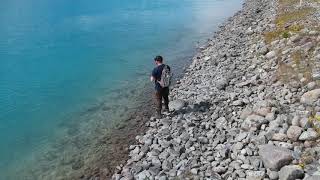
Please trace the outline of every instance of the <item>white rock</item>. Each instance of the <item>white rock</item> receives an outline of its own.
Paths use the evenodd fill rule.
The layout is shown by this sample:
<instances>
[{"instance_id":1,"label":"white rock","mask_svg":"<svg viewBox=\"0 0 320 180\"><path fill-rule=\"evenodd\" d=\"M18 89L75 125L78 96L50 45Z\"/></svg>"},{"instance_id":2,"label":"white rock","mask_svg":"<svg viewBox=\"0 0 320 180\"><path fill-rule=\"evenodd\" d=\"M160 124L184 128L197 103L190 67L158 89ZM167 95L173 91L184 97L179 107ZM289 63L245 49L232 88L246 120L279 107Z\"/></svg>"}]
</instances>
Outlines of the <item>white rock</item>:
<instances>
[{"instance_id":1,"label":"white rock","mask_svg":"<svg viewBox=\"0 0 320 180\"><path fill-rule=\"evenodd\" d=\"M271 59L275 57L276 56L276 52L275 51L271 51L269 52L265 55L267 59Z\"/></svg>"},{"instance_id":2,"label":"white rock","mask_svg":"<svg viewBox=\"0 0 320 180\"><path fill-rule=\"evenodd\" d=\"M306 140L310 141L311 140L316 140L319 136L317 132L312 128L308 128L307 131L304 132L300 135L299 140L305 141Z\"/></svg>"}]
</instances>

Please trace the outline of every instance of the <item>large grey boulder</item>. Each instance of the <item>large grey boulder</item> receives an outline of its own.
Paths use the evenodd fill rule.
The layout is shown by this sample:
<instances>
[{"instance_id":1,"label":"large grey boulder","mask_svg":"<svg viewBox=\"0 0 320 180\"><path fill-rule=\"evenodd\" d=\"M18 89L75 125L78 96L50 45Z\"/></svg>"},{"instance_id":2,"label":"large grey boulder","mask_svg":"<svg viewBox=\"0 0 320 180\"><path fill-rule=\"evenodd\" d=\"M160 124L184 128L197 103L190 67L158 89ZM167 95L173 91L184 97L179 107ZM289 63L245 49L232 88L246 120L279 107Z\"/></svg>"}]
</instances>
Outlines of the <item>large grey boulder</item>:
<instances>
[{"instance_id":1,"label":"large grey boulder","mask_svg":"<svg viewBox=\"0 0 320 180\"><path fill-rule=\"evenodd\" d=\"M308 105L312 105L314 102L320 98L320 89L316 89L309 91L303 94L300 100L300 102Z\"/></svg>"},{"instance_id":2,"label":"large grey boulder","mask_svg":"<svg viewBox=\"0 0 320 180\"><path fill-rule=\"evenodd\" d=\"M308 128L307 131L304 132L300 135L299 140L303 140L301 141L308 140L316 140L319 136L317 132L312 128Z\"/></svg>"},{"instance_id":3,"label":"large grey boulder","mask_svg":"<svg viewBox=\"0 0 320 180\"><path fill-rule=\"evenodd\" d=\"M289 166L284 166L279 172L279 180L291 180L302 179L304 176L304 172L300 166L296 165L287 165Z\"/></svg>"},{"instance_id":4,"label":"large grey boulder","mask_svg":"<svg viewBox=\"0 0 320 180\"><path fill-rule=\"evenodd\" d=\"M174 110L176 111L181 110L184 106L185 108L186 102L183 100L174 100L170 102L169 103L169 108L170 110Z\"/></svg>"},{"instance_id":5,"label":"large grey boulder","mask_svg":"<svg viewBox=\"0 0 320 180\"><path fill-rule=\"evenodd\" d=\"M293 160L292 151L285 148L267 144L268 145L263 145L259 147L259 154L263 162L265 167L270 169L273 170L278 170L284 166L290 164L291 161Z\"/></svg>"},{"instance_id":6,"label":"large grey boulder","mask_svg":"<svg viewBox=\"0 0 320 180\"><path fill-rule=\"evenodd\" d=\"M302 132L302 128L298 126L290 126L288 130L287 131L287 135L289 139L293 141L297 141Z\"/></svg>"}]
</instances>

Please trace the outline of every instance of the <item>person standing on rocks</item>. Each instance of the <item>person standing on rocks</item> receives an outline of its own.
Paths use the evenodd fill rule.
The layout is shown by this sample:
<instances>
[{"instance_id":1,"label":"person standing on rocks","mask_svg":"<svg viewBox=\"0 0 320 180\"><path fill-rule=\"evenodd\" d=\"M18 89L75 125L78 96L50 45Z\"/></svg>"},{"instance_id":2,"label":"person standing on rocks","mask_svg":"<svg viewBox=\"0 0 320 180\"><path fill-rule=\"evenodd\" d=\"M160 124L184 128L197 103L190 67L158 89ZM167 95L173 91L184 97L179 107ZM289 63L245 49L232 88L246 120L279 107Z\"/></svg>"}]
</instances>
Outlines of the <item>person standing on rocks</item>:
<instances>
[{"instance_id":1,"label":"person standing on rocks","mask_svg":"<svg viewBox=\"0 0 320 180\"><path fill-rule=\"evenodd\" d=\"M154 59L156 66L153 70L152 73L150 80L155 83L155 90L156 110L156 118L161 118L162 103L162 99L164 100L165 110L165 111L169 112L169 97L168 99L169 92L169 88L171 81L172 75L170 66L163 64L163 57L161 56L156 56Z\"/></svg>"}]
</instances>

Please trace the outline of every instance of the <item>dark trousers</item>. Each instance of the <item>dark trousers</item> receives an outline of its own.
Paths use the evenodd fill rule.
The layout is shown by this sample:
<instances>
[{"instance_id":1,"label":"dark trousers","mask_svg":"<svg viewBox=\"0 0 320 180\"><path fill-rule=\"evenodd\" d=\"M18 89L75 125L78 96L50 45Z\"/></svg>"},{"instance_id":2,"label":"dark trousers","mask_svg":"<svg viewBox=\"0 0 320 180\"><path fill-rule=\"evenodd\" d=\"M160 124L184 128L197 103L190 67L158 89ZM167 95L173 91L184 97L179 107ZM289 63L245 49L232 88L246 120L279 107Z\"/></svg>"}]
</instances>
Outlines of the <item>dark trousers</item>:
<instances>
[{"instance_id":1,"label":"dark trousers","mask_svg":"<svg viewBox=\"0 0 320 180\"><path fill-rule=\"evenodd\" d=\"M169 109L168 105L169 103L169 97L168 99L169 92L169 88L167 87L165 88L163 88L155 93L156 103L157 113L161 113L162 107L162 99L164 99L164 101L165 109Z\"/></svg>"}]
</instances>

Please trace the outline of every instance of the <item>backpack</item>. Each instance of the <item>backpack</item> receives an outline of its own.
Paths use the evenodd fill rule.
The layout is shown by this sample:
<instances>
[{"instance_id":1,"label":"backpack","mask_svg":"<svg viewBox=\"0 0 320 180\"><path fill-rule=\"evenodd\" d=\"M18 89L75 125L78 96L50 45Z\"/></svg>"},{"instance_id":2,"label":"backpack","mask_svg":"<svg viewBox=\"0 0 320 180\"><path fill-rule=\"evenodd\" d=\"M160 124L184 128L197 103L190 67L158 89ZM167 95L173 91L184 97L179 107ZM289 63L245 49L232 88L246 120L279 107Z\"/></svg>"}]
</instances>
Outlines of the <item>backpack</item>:
<instances>
[{"instance_id":1,"label":"backpack","mask_svg":"<svg viewBox=\"0 0 320 180\"><path fill-rule=\"evenodd\" d=\"M167 87L169 87L171 83L172 75L172 74L168 66L166 65L165 65L162 71L161 78L160 82L159 80L158 82L162 88Z\"/></svg>"}]
</instances>

